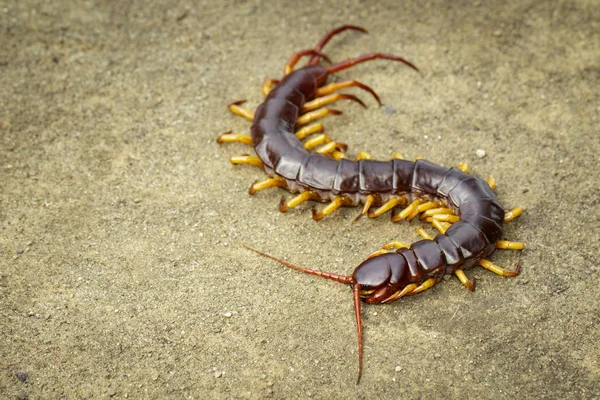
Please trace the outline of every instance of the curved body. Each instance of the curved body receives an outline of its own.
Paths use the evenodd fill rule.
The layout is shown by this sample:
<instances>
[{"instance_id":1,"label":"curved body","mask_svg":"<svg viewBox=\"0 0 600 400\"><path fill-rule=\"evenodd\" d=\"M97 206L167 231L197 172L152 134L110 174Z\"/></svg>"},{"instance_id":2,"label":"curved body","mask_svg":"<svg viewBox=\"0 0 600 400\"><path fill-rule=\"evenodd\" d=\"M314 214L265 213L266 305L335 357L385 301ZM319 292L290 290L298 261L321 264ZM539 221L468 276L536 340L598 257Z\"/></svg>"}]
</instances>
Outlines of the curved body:
<instances>
[{"instance_id":1,"label":"curved body","mask_svg":"<svg viewBox=\"0 0 600 400\"><path fill-rule=\"evenodd\" d=\"M268 174L284 178L288 188L294 191L312 190L320 196L320 200L332 200L337 196L343 196L356 204L370 194L376 193L385 202L389 197L404 194L412 198L427 196L442 200L460 214L460 221L452 225L445 234L438 234L434 240L422 240L412 244L409 249L400 249L396 252L376 256L365 261L357 268L353 275L363 289L377 288L365 301L369 303L379 303L407 285L415 283L419 284L430 278L438 279L447 274L452 274L458 268L465 268L474 265L480 258L491 255L503 233L504 210L487 183L482 179L471 176L456 168L445 168L423 160L412 161L397 159L385 162L366 159L355 161L345 159L337 160L307 151L295 134L296 122L305 103L314 99L316 89L325 83L328 76L327 69L320 66L306 66L287 75L256 110L251 132L255 150Z\"/></svg>"},{"instance_id":2,"label":"curved body","mask_svg":"<svg viewBox=\"0 0 600 400\"><path fill-rule=\"evenodd\" d=\"M366 159L348 160L342 152L309 151L311 147L301 141L306 135L322 131L322 126L298 129L300 120L303 124L314 119L308 111L340 99L349 99L365 105L353 95L329 94L338 89L353 86L370 92L379 103L379 98L370 87L355 81L344 81L324 86L330 74L368 60L385 59L401 62L417 71L414 65L399 57L381 53L372 53L324 67L317 64L319 59L327 57L320 52L331 37L345 30L367 31L360 27L345 25L326 34L313 49L300 51L291 57L281 81L267 80L262 87L267 99L253 113L238 106L241 102L230 104L230 110L253 121L250 137L226 133L218 138L218 142L240 142L253 145L258 158L247 156L232 158L232 162L260 166L273 178L251 185L250 194L268 187L278 186L300 195L284 204L283 199L279 208L282 212L307 200L330 202L319 214L313 208L313 218L318 220L343 205L352 206L365 204L360 216L367 214L370 205L382 205L368 217L376 217L400 205L410 204L392 221L430 214L434 218L426 218L441 232L434 238L421 231L423 239L409 246L399 242L390 243L383 248L395 247L395 251L378 250L357 267L350 277L300 267L257 250L250 249L298 271L352 285L358 333L359 353L359 380L362 372L362 341L361 300L367 303L388 303L425 290L436 284L445 275L454 273L467 288L474 290L475 286L462 271L477 264L501 276L515 276L519 274L519 267L514 271L506 270L484 259L498 248L521 250L523 243L503 241L503 223L520 215L520 208L505 212L488 183L457 168L446 168L424 160L409 161L397 158L385 162ZM303 56L312 56L307 66L293 71L294 64ZM320 116L340 113L334 110L322 109ZM444 217L446 222L436 224L435 217Z\"/></svg>"}]
</instances>

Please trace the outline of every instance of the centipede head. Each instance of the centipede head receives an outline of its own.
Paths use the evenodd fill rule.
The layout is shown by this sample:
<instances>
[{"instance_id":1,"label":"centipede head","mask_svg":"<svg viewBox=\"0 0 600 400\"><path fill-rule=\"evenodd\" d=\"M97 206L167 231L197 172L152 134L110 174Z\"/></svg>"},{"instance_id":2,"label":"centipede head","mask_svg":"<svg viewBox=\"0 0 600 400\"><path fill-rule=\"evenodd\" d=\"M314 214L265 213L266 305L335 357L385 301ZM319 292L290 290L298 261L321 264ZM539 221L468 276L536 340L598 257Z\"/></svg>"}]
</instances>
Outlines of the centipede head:
<instances>
[{"instance_id":1,"label":"centipede head","mask_svg":"<svg viewBox=\"0 0 600 400\"><path fill-rule=\"evenodd\" d=\"M358 342L359 370L358 373L357 384L359 383L362 375L363 355L363 336L361 310L361 284L357 283L354 276L347 276L324 272L319 271L298 266L268 254L245 245L246 248L257 253L280 263L290 268L309 274L340 282L346 284L351 285L353 293L353 300L356 319Z\"/></svg>"}]
</instances>

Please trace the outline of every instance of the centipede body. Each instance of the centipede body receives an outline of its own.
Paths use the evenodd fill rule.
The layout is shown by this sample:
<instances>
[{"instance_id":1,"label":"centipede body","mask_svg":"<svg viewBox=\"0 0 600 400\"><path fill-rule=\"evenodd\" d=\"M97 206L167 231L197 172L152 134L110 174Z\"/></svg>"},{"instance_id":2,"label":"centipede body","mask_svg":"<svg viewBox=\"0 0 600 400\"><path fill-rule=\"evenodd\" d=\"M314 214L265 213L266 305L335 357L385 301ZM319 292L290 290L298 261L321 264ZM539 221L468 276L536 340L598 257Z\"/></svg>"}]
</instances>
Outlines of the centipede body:
<instances>
[{"instance_id":1,"label":"centipede body","mask_svg":"<svg viewBox=\"0 0 600 400\"><path fill-rule=\"evenodd\" d=\"M521 214L520 207L507 212L498 201L492 188L493 183L468 174L465 168L446 168L422 159L412 161L396 158L389 161L377 161L362 153L354 160L349 160L343 152L347 147L322 134L303 143L303 138L324 132L321 124L305 125L315 119L340 112L324 106L338 100L351 100L365 106L356 96L336 93L340 89L355 87L367 91L380 103L379 96L368 86L352 80L326 84L330 75L369 60L384 59L399 62L415 70L416 66L403 58L383 53L372 53L326 66L319 65L320 59L328 59L322 52L323 47L334 35L347 30L366 32L362 27L345 25L326 34L313 49L303 50L293 55L286 66L282 80L265 80L262 92L267 96L254 113L241 107L239 101L230 105L230 111L252 120L251 136L226 134L220 136L218 142L239 142L253 145L256 155L231 158L233 163L260 166L271 178L251 186L249 193L275 186L299 195L288 201L281 199L280 210L285 211L307 201L330 202L320 212L313 210L313 219L319 220L342 206L364 205L359 216L375 217L401 206L405 208L392 216L392 221L409 220L419 216L440 231L435 238L420 230L423 239L410 245L399 242L390 243L370 256L356 268L350 277L300 267L254 249L258 253L303 272L352 285L359 341L359 380L362 372L362 340L361 301L371 304L391 303L405 296L419 293L433 286L446 275L456 275L467 288L475 290L475 282L468 279L463 270L478 265L503 276L517 276L520 268L513 271L501 268L486 259L498 248L522 250L523 243L504 241L503 223ZM306 55L310 57L307 66L294 70L295 64ZM380 206L372 211L371 206Z\"/></svg>"}]
</instances>

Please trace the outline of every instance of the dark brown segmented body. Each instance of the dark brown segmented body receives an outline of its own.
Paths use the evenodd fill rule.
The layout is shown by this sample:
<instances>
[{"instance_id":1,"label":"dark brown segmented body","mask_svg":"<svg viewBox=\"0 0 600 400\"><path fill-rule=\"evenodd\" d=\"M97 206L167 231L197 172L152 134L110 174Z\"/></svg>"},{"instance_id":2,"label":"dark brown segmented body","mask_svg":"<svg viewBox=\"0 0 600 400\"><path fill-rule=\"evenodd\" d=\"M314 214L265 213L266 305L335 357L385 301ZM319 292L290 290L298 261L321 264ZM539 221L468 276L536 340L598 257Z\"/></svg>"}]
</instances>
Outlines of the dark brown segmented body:
<instances>
[{"instance_id":1,"label":"dark brown segmented body","mask_svg":"<svg viewBox=\"0 0 600 400\"><path fill-rule=\"evenodd\" d=\"M396 159L386 162L365 159L357 161L337 160L307 151L295 135L296 122L305 103L314 99L316 89L325 83L328 75L326 68L319 66L306 66L287 75L256 110L251 132L256 152L268 173L285 178L289 187L317 191L323 199L339 196L365 196L369 194L394 195L405 193L418 197L426 195L444 200L460 213L460 221L451 226L445 234L440 234L433 240L422 240L415 243L409 248L368 259L359 266L353 275L362 288L378 288L375 292L365 300L370 303L379 303L406 285L453 273L456 269L469 267L495 250L496 241L502 237L504 211L485 180L471 176L456 168L445 168L424 160L411 161Z\"/></svg>"},{"instance_id":2,"label":"dark brown segmented body","mask_svg":"<svg viewBox=\"0 0 600 400\"><path fill-rule=\"evenodd\" d=\"M325 67L318 65L319 58L327 58L321 52L322 48L335 34L348 29L366 32L363 28L346 25L327 33L314 49L297 52L286 67L286 75L269 94L253 115L232 110L253 120L250 137L239 139L237 135L231 135L230 141L251 142L266 172L274 178L257 185L261 188L280 186L292 192L307 192L309 200L330 201L333 208L322 215L327 215L340 206L365 203L362 216L373 203L397 205L401 200L418 202L422 199L437 200L454 210L454 220L434 238L417 241L411 247L372 256L359 265L350 277L302 268L257 250L253 250L297 270L352 285L359 340L359 380L362 369L362 325L360 313L360 299L370 303L384 303L394 301L403 296L418 293L432 286L446 274L456 274L464 285L474 291L474 283L470 282L462 270L477 264L503 276L516 276L520 271L507 271L483 259L497 248L523 249L523 243L508 242L500 244L503 233L503 222L519 215L520 211L509 219L487 182L455 168L445 168L424 160L411 161L396 159L387 162L364 159L354 161L326 156L308 151L297 136L297 122L307 103L316 98L325 99L324 95L338 89L324 90L328 75L362 62L374 59L387 59L401 62L416 70L415 66L402 58L382 53L372 53ZM367 86L355 81L344 81L347 85L338 88L355 86L368 91L379 101L378 96ZM307 66L293 72L293 67L300 57L312 55ZM338 95L336 99L349 98L364 104L352 95Z\"/></svg>"}]
</instances>

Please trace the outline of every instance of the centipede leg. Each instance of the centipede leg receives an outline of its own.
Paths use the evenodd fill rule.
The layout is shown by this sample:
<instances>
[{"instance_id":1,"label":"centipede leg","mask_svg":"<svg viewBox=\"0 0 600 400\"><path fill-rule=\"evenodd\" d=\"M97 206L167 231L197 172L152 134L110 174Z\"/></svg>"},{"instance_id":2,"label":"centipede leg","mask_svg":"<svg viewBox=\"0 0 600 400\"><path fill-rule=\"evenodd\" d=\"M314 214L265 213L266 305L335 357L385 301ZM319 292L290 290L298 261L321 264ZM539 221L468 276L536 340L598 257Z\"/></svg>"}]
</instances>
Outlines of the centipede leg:
<instances>
[{"instance_id":1,"label":"centipede leg","mask_svg":"<svg viewBox=\"0 0 600 400\"><path fill-rule=\"evenodd\" d=\"M345 144L333 141L315 151L315 153L324 155L328 155L337 160L345 156L338 150L344 150L348 147ZM337 155L342 155L338 158Z\"/></svg>"},{"instance_id":2,"label":"centipede leg","mask_svg":"<svg viewBox=\"0 0 600 400\"><path fill-rule=\"evenodd\" d=\"M366 107L365 103L357 97L353 95L347 94L333 93L322 97L318 97L304 104L303 108L303 112L308 112L328 104L330 104L336 101L344 99L354 101L360 104L363 108L367 108Z\"/></svg>"},{"instance_id":3,"label":"centipede leg","mask_svg":"<svg viewBox=\"0 0 600 400\"><path fill-rule=\"evenodd\" d=\"M516 269L513 271L505 269L485 259L481 259L478 264L488 270L498 275L506 277L513 277L519 275L520 271L520 265L517 265Z\"/></svg>"},{"instance_id":4,"label":"centipede leg","mask_svg":"<svg viewBox=\"0 0 600 400\"><path fill-rule=\"evenodd\" d=\"M521 207L516 207L518 208L514 208L505 213L504 222L508 222L518 217L522 214L523 210Z\"/></svg>"},{"instance_id":5,"label":"centipede leg","mask_svg":"<svg viewBox=\"0 0 600 400\"><path fill-rule=\"evenodd\" d=\"M265 78L261 87L261 92L265 97L269 94L272 89L274 85L280 84L280 80L269 78Z\"/></svg>"},{"instance_id":6,"label":"centipede leg","mask_svg":"<svg viewBox=\"0 0 600 400\"><path fill-rule=\"evenodd\" d=\"M458 169L462 171L467 174L468 174L469 170L469 167L467 163L465 162L461 162L455 167Z\"/></svg>"},{"instance_id":7,"label":"centipede leg","mask_svg":"<svg viewBox=\"0 0 600 400\"><path fill-rule=\"evenodd\" d=\"M381 206L374 211L368 214L369 219L370 218L375 218L379 216L392 209L398 205L400 205L405 201L404 197L393 197Z\"/></svg>"},{"instance_id":8,"label":"centipede leg","mask_svg":"<svg viewBox=\"0 0 600 400\"><path fill-rule=\"evenodd\" d=\"M294 67L301 58L305 56L311 55L319 58L323 58L329 62L332 62L326 55L321 53L321 52L314 49L306 49L308 50L303 50L296 53L292 55L288 63L284 68L284 76L289 74L294 71Z\"/></svg>"},{"instance_id":9,"label":"centipede leg","mask_svg":"<svg viewBox=\"0 0 600 400\"><path fill-rule=\"evenodd\" d=\"M416 288L407 295L413 295L419 293L428 289L434 286L435 284L439 282L439 279L433 278L429 278Z\"/></svg>"},{"instance_id":10,"label":"centipede leg","mask_svg":"<svg viewBox=\"0 0 600 400\"><path fill-rule=\"evenodd\" d=\"M362 159L372 159L372 157L369 153L360 151L355 158L355 161L358 161Z\"/></svg>"},{"instance_id":11,"label":"centipede leg","mask_svg":"<svg viewBox=\"0 0 600 400\"><path fill-rule=\"evenodd\" d=\"M349 59L342 62L336 63L328 67L328 73L330 74L344 70L349 68L357 64L376 59L384 59L401 62L418 72L418 68L410 62L400 57L388 54L382 53L376 53L371 53L360 56L356 58Z\"/></svg>"},{"instance_id":12,"label":"centipede leg","mask_svg":"<svg viewBox=\"0 0 600 400\"><path fill-rule=\"evenodd\" d=\"M380 98L372 88L364 84L354 80L345 80L347 81L336 82L323 86L317 89L316 94L317 97L324 96L338 90L351 87L357 87L370 93L375 99L380 106L381 104Z\"/></svg>"},{"instance_id":13,"label":"centipede leg","mask_svg":"<svg viewBox=\"0 0 600 400\"><path fill-rule=\"evenodd\" d=\"M437 208L430 208L422 212L419 218L423 220L429 217L433 217L437 215L455 215L453 209L446 207L439 207Z\"/></svg>"},{"instance_id":14,"label":"centipede leg","mask_svg":"<svg viewBox=\"0 0 600 400\"><path fill-rule=\"evenodd\" d=\"M417 228L416 231L422 238L428 240L432 240L434 239L433 236L432 236L422 228Z\"/></svg>"},{"instance_id":15,"label":"centipede leg","mask_svg":"<svg viewBox=\"0 0 600 400\"><path fill-rule=\"evenodd\" d=\"M398 214L394 215L391 220L393 221L391 222L397 222L401 220L405 219L416 210L418 205L419 205L424 202L421 198L417 198L412 202Z\"/></svg>"},{"instance_id":16,"label":"centipede leg","mask_svg":"<svg viewBox=\"0 0 600 400\"><path fill-rule=\"evenodd\" d=\"M383 303L390 303L395 301L417 289L420 286L416 284L410 284L406 286L401 290L395 293L386 299L381 302Z\"/></svg>"},{"instance_id":17,"label":"centipede leg","mask_svg":"<svg viewBox=\"0 0 600 400\"><path fill-rule=\"evenodd\" d=\"M383 249L379 249L381 250L377 250L369 254L366 258L367 259L369 259L380 255L389 253L390 251L391 250Z\"/></svg>"},{"instance_id":18,"label":"centipede leg","mask_svg":"<svg viewBox=\"0 0 600 400\"><path fill-rule=\"evenodd\" d=\"M267 179L260 182L254 182L250 187L248 193L252 195L259 191L272 187L286 187L287 183L285 179L280 177L275 177L273 178Z\"/></svg>"},{"instance_id":19,"label":"centipede leg","mask_svg":"<svg viewBox=\"0 0 600 400\"><path fill-rule=\"evenodd\" d=\"M304 149L311 151L316 147L322 144L327 144L330 146L327 148L323 148L316 153L322 154L326 154L330 153L334 150L338 149L342 149L347 150L347 145L342 143L333 141L331 138L324 134L321 134L310 139L306 141L303 145Z\"/></svg>"},{"instance_id":20,"label":"centipede leg","mask_svg":"<svg viewBox=\"0 0 600 400\"><path fill-rule=\"evenodd\" d=\"M498 240L496 243L496 248L501 249L516 250L520 250L524 249L524 243L520 242L516 242L504 240Z\"/></svg>"},{"instance_id":21,"label":"centipede leg","mask_svg":"<svg viewBox=\"0 0 600 400\"><path fill-rule=\"evenodd\" d=\"M375 199L373 195L367 195L365 199L363 207L360 213L353 221L353 223L355 223L363 216L367 214L369 210Z\"/></svg>"},{"instance_id":22,"label":"centipede leg","mask_svg":"<svg viewBox=\"0 0 600 400\"><path fill-rule=\"evenodd\" d=\"M396 241L398 240L387 243L383 247L382 245L382 249L388 249L410 248L410 245L401 241Z\"/></svg>"},{"instance_id":23,"label":"centipede leg","mask_svg":"<svg viewBox=\"0 0 600 400\"><path fill-rule=\"evenodd\" d=\"M430 222L440 233L445 234L452 224L434 219L432 218L427 218L427 222Z\"/></svg>"},{"instance_id":24,"label":"centipede leg","mask_svg":"<svg viewBox=\"0 0 600 400\"><path fill-rule=\"evenodd\" d=\"M492 190L495 190L496 188L496 181L494 177L490 176L486 181Z\"/></svg>"},{"instance_id":25,"label":"centipede leg","mask_svg":"<svg viewBox=\"0 0 600 400\"><path fill-rule=\"evenodd\" d=\"M263 164L259 157L246 155L241 155L243 156L232 156L229 161L233 164L244 164L263 168Z\"/></svg>"},{"instance_id":26,"label":"centipede leg","mask_svg":"<svg viewBox=\"0 0 600 400\"><path fill-rule=\"evenodd\" d=\"M247 135L237 134L233 134L230 132L228 132L221 135L217 137L217 143L240 143L248 145L253 145L253 142L251 136Z\"/></svg>"},{"instance_id":27,"label":"centipede leg","mask_svg":"<svg viewBox=\"0 0 600 400\"><path fill-rule=\"evenodd\" d=\"M317 221L332 213L336 210L348 202L341 196L336 196L328 205L324 207L321 211L317 212L314 206L312 210L312 214L313 220Z\"/></svg>"},{"instance_id":28,"label":"centipede leg","mask_svg":"<svg viewBox=\"0 0 600 400\"><path fill-rule=\"evenodd\" d=\"M475 291L476 285L476 280L471 281L466 275L462 269L456 269L454 273L458 278L463 285L471 291Z\"/></svg>"},{"instance_id":29,"label":"centipede leg","mask_svg":"<svg viewBox=\"0 0 600 400\"><path fill-rule=\"evenodd\" d=\"M298 130L295 134L298 139L301 140L305 139L308 136L315 133L320 133L324 132L324 128L322 124L320 123L316 123L304 127Z\"/></svg>"},{"instance_id":30,"label":"centipede leg","mask_svg":"<svg viewBox=\"0 0 600 400\"><path fill-rule=\"evenodd\" d=\"M228 109L233 113L237 115L241 116L251 121L253 121L254 116L253 112L247 109L240 106L241 104L245 103L246 100L241 100L232 103L228 105Z\"/></svg>"},{"instance_id":31,"label":"centipede leg","mask_svg":"<svg viewBox=\"0 0 600 400\"><path fill-rule=\"evenodd\" d=\"M283 212L287 211L289 209L293 208L306 201L316 198L316 194L312 191L305 191L291 199L286 202L283 195L280 201L280 211Z\"/></svg>"},{"instance_id":32,"label":"centipede leg","mask_svg":"<svg viewBox=\"0 0 600 400\"><path fill-rule=\"evenodd\" d=\"M328 115L339 115L343 113L338 110L326 108L322 108L317 110L309 112L301 116L297 120L297 125L303 125L316 119L321 118Z\"/></svg>"}]
</instances>

